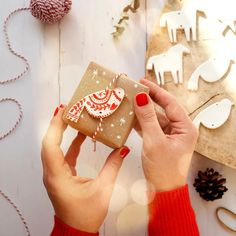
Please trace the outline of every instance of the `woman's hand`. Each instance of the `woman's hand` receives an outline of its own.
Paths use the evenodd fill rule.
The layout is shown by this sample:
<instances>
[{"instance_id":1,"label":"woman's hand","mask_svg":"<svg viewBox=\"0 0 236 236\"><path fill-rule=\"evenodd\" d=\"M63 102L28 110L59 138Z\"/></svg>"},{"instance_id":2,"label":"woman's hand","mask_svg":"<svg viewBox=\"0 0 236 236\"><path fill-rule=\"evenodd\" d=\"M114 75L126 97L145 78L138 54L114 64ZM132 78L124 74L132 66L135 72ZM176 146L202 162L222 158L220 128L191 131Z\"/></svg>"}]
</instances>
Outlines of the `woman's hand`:
<instances>
[{"instance_id":1,"label":"woman's hand","mask_svg":"<svg viewBox=\"0 0 236 236\"><path fill-rule=\"evenodd\" d=\"M125 147L113 151L108 157L104 166L96 179L82 178L76 174L76 163L80 150L82 144L86 137L79 133L72 143L65 157L60 147L64 132L67 126L63 123L62 116L65 108L61 105L56 111L43 141L42 146L43 180L49 196L54 207L56 216L68 225L82 231L96 233L102 224L107 214L110 200L114 184L119 170L122 164L123 160L129 152L129 148Z\"/></svg>"},{"instance_id":2,"label":"woman's hand","mask_svg":"<svg viewBox=\"0 0 236 236\"><path fill-rule=\"evenodd\" d=\"M135 102L135 110L138 120L138 125L136 126L136 130L141 132L143 139L142 161L144 173L148 182L150 183L155 187L155 191L166 191L178 188L186 184L188 172L192 156L198 136L198 131L182 107L178 103L175 97L170 94L166 91L150 81L144 79L140 82L150 88L150 96L142 93L136 96ZM164 112L155 112L153 101L163 108Z\"/></svg>"}]
</instances>

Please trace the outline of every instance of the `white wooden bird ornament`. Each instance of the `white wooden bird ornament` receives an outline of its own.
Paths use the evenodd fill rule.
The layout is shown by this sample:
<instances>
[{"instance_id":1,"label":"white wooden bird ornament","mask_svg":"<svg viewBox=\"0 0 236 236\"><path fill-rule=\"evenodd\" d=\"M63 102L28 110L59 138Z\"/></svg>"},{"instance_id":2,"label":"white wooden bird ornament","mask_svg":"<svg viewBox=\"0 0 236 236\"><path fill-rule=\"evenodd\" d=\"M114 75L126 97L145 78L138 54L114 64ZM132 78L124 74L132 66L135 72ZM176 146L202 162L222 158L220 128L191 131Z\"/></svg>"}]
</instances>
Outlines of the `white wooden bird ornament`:
<instances>
[{"instance_id":1,"label":"white wooden bird ornament","mask_svg":"<svg viewBox=\"0 0 236 236\"><path fill-rule=\"evenodd\" d=\"M227 72L228 71L232 61L230 58L226 57L222 57L218 56L219 57L214 57L209 59L203 63L199 66L197 68L192 74L188 82L188 90L195 91L199 90L198 89L198 85L199 81L200 78L209 83L215 82L221 79Z\"/></svg>"},{"instance_id":2,"label":"white wooden bird ornament","mask_svg":"<svg viewBox=\"0 0 236 236\"><path fill-rule=\"evenodd\" d=\"M210 129L216 129L223 125L228 119L231 112L231 109L234 104L229 99L225 98L220 101L213 104L209 106L203 110L194 118L193 123L199 128L201 124L207 128Z\"/></svg>"}]
</instances>

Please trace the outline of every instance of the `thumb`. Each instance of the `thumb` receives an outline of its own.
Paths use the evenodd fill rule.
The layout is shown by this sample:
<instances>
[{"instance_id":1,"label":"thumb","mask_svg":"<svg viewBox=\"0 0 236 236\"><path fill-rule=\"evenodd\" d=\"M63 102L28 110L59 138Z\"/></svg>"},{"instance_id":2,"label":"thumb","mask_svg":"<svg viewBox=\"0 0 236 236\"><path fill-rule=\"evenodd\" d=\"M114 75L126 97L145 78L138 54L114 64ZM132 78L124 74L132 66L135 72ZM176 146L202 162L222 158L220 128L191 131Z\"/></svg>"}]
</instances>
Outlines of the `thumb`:
<instances>
[{"instance_id":1,"label":"thumb","mask_svg":"<svg viewBox=\"0 0 236 236\"><path fill-rule=\"evenodd\" d=\"M56 109L54 115L54 116L51 121L47 132L43 140L42 144L42 148L41 155L44 169L47 169L49 173L53 174L57 174L60 173L62 168L64 164L64 156L62 151L60 147L61 141L62 143L63 134L67 126L63 121L62 119L63 113L66 107L62 105Z\"/></svg>"},{"instance_id":2,"label":"thumb","mask_svg":"<svg viewBox=\"0 0 236 236\"><path fill-rule=\"evenodd\" d=\"M118 149L117 149L112 152L111 153L108 157L98 177L102 184L108 185L112 185L113 186L115 182L117 176L122 164L125 157L129 154L130 150L128 147L123 147Z\"/></svg>"},{"instance_id":3,"label":"thumb","mask_svg":"<svg viewBox=\"0 0 236 236\"><path fill-rule=\"evenodd\" d=\"M145 93L140 93L136 95L134 103L135 112L141 128L143 133L144 134L151 135L151 136L159 134L159 135L164 134L162 130L158 121L154 107L154 105L149 95Z\"/></svg>"}]
</instances>

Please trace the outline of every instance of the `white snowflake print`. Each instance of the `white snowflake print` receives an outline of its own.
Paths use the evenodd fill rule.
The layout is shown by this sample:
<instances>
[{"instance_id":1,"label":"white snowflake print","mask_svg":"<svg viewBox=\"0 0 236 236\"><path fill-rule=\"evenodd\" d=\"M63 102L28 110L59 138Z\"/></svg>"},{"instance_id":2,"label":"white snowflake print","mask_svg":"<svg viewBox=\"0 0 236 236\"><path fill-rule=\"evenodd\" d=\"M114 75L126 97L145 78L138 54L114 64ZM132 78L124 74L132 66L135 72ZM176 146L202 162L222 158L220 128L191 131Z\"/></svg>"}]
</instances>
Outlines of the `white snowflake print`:
<instances>
[{"instance_id":1,"label":"white snowflake print","mask_svg":"<svg viewBox=\"0 0 236 236\"><path fill-rule=\"evenodd\" d=\"M92 79L94 79L98 74L98 70L96 69L94 69L92 75L93 73Z\"/></svg>"},{"instance_id":2,"label":"white snowflake print","mask_svg":"<svg viewBox=\"0 0 236 236\"><path fill-rule=\"evenodd\" d=\"M123 116L120 120L120 126L123 126L126 122L125 118Z\"/></svg>"}]
</instances>

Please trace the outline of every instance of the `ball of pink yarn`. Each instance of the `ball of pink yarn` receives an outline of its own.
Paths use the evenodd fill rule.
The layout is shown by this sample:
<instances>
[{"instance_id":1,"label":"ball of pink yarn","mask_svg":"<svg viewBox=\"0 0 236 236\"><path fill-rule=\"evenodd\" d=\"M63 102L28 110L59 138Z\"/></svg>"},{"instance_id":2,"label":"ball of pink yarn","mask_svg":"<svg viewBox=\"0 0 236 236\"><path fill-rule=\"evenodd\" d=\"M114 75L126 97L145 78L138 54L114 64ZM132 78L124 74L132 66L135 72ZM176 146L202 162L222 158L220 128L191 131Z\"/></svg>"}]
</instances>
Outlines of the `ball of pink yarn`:
<instances>
[{"instance_id":1,"label":"ball of pink yarn","mask_svg":"<svg viewBox=\"0 0 236 236\"><path fill-rule=\"evenodd\" d=\"M30 8L32 15L41 21L45 23L47 23L51 24L59 21L70 11L72 3L71 0L31 0L30 4Z\"/></svg>"}]
</instances>

